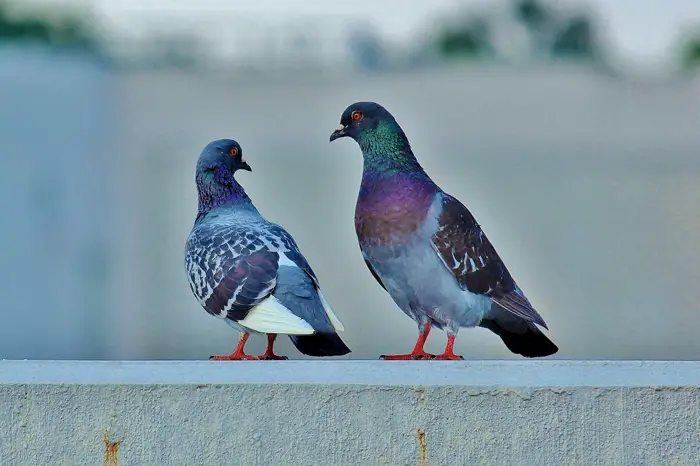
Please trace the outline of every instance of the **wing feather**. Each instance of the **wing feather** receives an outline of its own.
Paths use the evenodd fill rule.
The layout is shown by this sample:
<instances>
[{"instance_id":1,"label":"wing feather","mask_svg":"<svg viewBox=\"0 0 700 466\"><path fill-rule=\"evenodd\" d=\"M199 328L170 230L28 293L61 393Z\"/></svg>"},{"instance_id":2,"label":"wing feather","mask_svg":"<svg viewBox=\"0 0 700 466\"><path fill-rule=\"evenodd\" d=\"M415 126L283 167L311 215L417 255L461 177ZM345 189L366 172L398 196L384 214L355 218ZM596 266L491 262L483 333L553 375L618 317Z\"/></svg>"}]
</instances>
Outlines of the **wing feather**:
<instances>
[{"instance_id":1,"label":"wing feather","mask_svg":"<svg viewBox=\"0 0 700 466\"><path fill-rule=\"evenodd\" d=\"M431 239L431 244L445 266L452 274L462 289L478 295L484 295L506 310L529 321L547 328L544 321L520 290L501 259L481 228L467 208L456 199L445 193L438 193L442 198L442 208L438 216L438 227Z\"/></svg>"},{"instance_id":2,"label":"wing feather","mask_svg":"<svg viewBox=\"0 0 700 466\"><path fill-rule=\"evenodd\" d=\"M190 287L202 306L212 315L236 321L256 330L268 333L287 333L304 334L313 333L313 329L309 324L295 316L272 296L277 285L279 267L283 265L297 266L309 276L321 298L324 309L336 330L343 330L342 324L332 312L326 300L320 294L320 287L317 277L289 233L278 225L265 222L257 231L234 226L201 226L190 235L187 243L185 259ZM281 327L289 327L289 332L283 332Z\"/></svg>"},{"instance_id":3,"label":"wing feather","mask_svg":"<svg viewBox=\"0 0 700 466\"><path fill-rule=\"evenodd\" d=\"M269 249L253 235L247 234L243 230L235 228L202 228L192 234L188 240L186 251L186 267L191 288L201 305L212 315L237 321L245 319L251 309L258 305L272 294L276 285L279 262L279 254Z\"/></svg>"}]
</instances>

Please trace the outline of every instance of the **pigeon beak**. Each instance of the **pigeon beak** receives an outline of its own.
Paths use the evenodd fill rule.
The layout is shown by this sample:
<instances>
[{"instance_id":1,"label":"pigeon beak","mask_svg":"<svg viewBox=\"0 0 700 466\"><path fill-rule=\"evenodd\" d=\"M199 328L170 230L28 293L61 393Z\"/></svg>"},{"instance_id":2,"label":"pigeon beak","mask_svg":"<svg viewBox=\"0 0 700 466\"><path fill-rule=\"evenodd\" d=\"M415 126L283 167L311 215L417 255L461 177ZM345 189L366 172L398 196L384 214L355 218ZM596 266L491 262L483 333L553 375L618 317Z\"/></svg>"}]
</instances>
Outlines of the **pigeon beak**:
<instances>
[{"instance_id":1,"label":"pigeon beak","mask_svg":"<svg viewBox=\"0 0 700 466\"><path fill-rule=\"evenodd\" d=\"M252 172L252 168L250 167L248 163L242 160L241 163L240 168L247 171Z\"/></svg>"},{"instance_id":2,"label":"pigeon beak","mask_svg":"<svg viewBox=\"0 0 700 466\"><path fill-rule=\"evenodd\" d=\"M330 135L330 142L331 142L339 138L346 137L347 133L345 131L347 126L341 125Z\"/></svg>"}]
</instances>

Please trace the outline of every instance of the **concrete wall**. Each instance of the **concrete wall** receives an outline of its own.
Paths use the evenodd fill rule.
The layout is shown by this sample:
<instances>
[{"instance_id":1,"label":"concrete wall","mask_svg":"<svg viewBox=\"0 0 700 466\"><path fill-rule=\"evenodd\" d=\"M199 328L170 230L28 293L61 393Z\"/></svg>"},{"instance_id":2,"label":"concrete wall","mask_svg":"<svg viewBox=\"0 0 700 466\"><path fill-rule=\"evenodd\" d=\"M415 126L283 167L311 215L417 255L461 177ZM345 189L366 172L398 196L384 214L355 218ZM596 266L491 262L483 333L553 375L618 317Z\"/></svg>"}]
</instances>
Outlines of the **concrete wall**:
<instances>
[{"instance_id":1,"label":"concrete wall","mask_svg":"<svg viewBox=\"0 0 700 466\"><path fill-rule=\"evenodd\" d=\"M0 457L6 465L421 465L700 465L700 362L619 362L511 361L453 362L303 361L234 363L194 362L133 362L1 361L0 366Z\"/></svg>"}]
</instances>

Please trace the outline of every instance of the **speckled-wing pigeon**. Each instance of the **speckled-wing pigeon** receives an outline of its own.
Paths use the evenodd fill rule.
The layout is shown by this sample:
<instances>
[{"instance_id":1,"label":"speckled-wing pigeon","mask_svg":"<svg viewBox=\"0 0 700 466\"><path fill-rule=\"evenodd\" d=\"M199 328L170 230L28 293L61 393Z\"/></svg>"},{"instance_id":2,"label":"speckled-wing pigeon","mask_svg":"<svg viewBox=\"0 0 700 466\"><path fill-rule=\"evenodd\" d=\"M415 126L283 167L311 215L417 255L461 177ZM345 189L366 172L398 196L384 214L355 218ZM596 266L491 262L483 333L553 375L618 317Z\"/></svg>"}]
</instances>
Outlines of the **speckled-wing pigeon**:
<instances>
[{"instance_id":1,"label":"speckled-wing pigeon","mask_svg":"<svg viewBox=\"0 0 700 466\"><path fill-rule=\"evenodd\" d=\"M185 265L190 287L199 302L209 314L223 319L242 334L235 352L227 356L212 356L218 360L285 359L274 354L273 345L277 334L287 334L300 352L312 356L335 356L351 352L336 332L344 330L342 324L334 314L320 291L318 279L302 254L291 235L280 226L263 218L233 175L239 169L251 171L250 166L243 160L241 146L235 140L218 140L207 145L199 157L196 168L196 182L198 193L198 214L186 244ZM250 332L268 334L267 352L260 356L250 356L243 351Z\"/></svg>"},{"instance_id":2,"label":"speckled-wing pigeon","mask_svg":"<svg viewBox=\"0 0 700 466\"><path fill-rule=\"evenodd\" d=\"M372 102L358 102L348 107L341 116L341 126L332 133L330 141L347 136L353 138L363 151L364 167L355 213L355 227L364 259L371 273L402 310L418 323L420 335L411 354L382 356L386 359L463 359L453 351L454 340L460 328L480 326L497 333L511 352L527 357L539 357L554 354L559 350L536 325L548 328L514 280L479 225L466 207L435 184L416 159L405 134L392 115L379 104ZM426 353L423 348L432 326L445 330L449 338L444 353L436 356Z\"/></svg>"}]
</instances>

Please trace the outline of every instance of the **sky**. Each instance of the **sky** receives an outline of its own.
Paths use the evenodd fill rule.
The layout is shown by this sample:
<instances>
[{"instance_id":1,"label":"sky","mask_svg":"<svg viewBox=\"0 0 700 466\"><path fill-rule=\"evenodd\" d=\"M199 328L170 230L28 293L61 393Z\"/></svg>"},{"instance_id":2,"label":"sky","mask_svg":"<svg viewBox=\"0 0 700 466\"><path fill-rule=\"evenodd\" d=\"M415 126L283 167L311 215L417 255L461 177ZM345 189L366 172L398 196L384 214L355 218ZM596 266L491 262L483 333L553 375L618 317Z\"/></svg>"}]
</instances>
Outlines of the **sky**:
<instances>
[{"instance_id":1,"label":"sky","mask_svg":"<svg viewBox=\"0 0 700 466\"><path fill-rule=\"evenodd\" d=\"M398 41L420 32L430 25L430 18L459 8L472 9L495 3L495 0L358 0L335 2L324 0L121 0L21 0L26 4L42 3L48 5L78 4L91 7L109 32L118 36L137 37L150 30L193 29L208 35L214 40L222 40L236 31L301 21L306 17L322 18L329 23L352 18L365 19L379 26L381 32L387 39ZM552 3L564 6L589 6L601 18L604 26L603 32L615 57L628 64L642 68L660 67L673 58L672 53L682 31L694 24L700 25L700 0L559 0Z\"/></svg>"}]
</instances>

